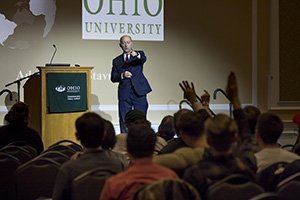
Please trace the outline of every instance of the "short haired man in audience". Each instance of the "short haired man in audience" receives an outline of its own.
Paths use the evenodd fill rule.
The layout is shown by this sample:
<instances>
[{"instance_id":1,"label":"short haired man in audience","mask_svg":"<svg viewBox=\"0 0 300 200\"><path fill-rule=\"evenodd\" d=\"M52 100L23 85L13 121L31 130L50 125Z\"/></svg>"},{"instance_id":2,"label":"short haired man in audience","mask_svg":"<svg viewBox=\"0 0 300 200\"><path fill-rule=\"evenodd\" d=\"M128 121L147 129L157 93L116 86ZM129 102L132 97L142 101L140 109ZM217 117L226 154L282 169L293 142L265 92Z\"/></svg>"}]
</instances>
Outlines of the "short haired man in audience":
<instances>
[{"instance_id":1,"label":"short haired man in audience","mask_svg":"<svg viewBox=\"0 0 300 200\"><path fill-rule=\"evenodd\" d=\"M233 155L233 146L237 139L237 134L238 130L236 122L228 116L224 114L217 114L214 118L210 118L206 120L205 125L205 130L207 137L207 141L210 147L209 150L211 152L211 156L205 159L200 161L195 165L187 169L184 174L183 178L194 186L198 191L204 198L207 187L211 184L229 175L237 173L239 174L243 174L250 178L254 178L254 174L240 159Z\"/></svg>"},{"instance_id":2,"label":"short haired man in audience","mask_svg":"<svg viewBox=\"0 0 300 200\"><path fill-rule=\"evenodd\" d=\"M139 122L137 123L133 123L128 126L128 133L126 141L127 149L132 161L131 165L125 171L118 174L107 179L100 198L102 200L115 200L119 199L126 200L131 199L140 186L149 183L153 182L157 180L173 178L177 178L177 175L171 170L162 166L157 165L152 162L152 157L155 144L156 140L156 136L153 130L150 126L150 122Z\"/></svg>"},{"instance_id":3,"label":"short haired man in audience","mask_svg":"<svg viewBox=\"0 0 300 200\"><path fill-rule=\"evenodd\" d=\"M164 146L158 153L158 154L162 154L171 153L182 147L187 147L187 146L182 139L180 135L179 127L179 123L181 116L185 113L189 112L189 110L187 109L180 109L173 115L174 117L174 124L175 132L178 137L171 139L173 140L168 141L167 145Z\"/></svg>"},{"instance_id":4,"label":"short haired man in audience","mask_svg":"<svg viewBox=\"0 0 300 200\"><path fill-rule=\"evenodd\" d=\"M177 172L180 176L185 168L198 162L203 156L205 148L208 147L206 140L206 137L204 133L204 122L203 118L200 113L191 111L187 111L186 113L181 116L179 129L182 140L187 144L187 147L183 147L179 149L172 153L159 155L154 157L154 162L170 168Z\"/></svg>"},{"instance_id":5,"label":"short haired man in audience","mask_svg":"<svg viewBox=\"0 0 300 200\"><path fill-rule=\"evenodd\" d=\"M108 169L113 171L117 173L123 170L123 165L121 161L111 156L111 158L101 147L102 142L105 130L105 123L102 117L95 113L90 112L84 114L77 119L75 123L76 129L76 136L84 148L83 154L79 156L76 160L72 160L67 162L62 165L56 179L53 196L52 195L53 200L71 200L71 189L72 181L79 175L94 168L103 167L103 170Z\"/></svg>"},{"instance_id":6,"label":"short haired man in audience","mask_svg":"<svg viewBox=\"0 0 300 200\"><path fill-rule=\"evenodd\" d=\"M283 123L281 119L277 115L273 113L268 112L262 114L258 119L256 131L256 137L260 150L255 156L257 160L257 169L258 167L257 173L274 163L279 162L287 162L289 163L300 158L297 154L288 151L284 149L280 148L277 142L283 131Z\"/></svg>"}]
</instances>

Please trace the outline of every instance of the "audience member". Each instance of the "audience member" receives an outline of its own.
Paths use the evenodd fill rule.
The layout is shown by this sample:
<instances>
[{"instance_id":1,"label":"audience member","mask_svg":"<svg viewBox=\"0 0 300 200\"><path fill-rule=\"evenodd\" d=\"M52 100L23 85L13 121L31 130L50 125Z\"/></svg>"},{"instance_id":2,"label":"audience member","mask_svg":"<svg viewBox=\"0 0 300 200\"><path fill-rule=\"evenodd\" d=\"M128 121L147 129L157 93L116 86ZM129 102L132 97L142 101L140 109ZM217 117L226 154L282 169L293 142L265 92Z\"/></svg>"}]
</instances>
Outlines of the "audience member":
<instances>
[{"instance_id":1,"label":"audience member","mask_svg":"<svg viewBox=\"0 0 300 200\"><path fill-rule=\"evenodd\" d=\"M246 106L243 109L245 116L248 122L249 127L252 138L252 141L249 141L249 145L252 145L252 150L255 152L257 152L259 149L257 142L254 138L256 127L258 117L262 114L261 113L260 111L256 106L250 105Z\"/></svg>"},{"instance_id":2,"label":"audience member","mask_svg":"<svg viewBox=\"0 0 300 200\"><path fill-rule=\"evenodd\" d=\"M232 71L228 77L226 89L226 93L233 107L233 115L236 122L238 126L239 131L238 132L238 138L235 146L234 147L234 155L238 157L250 168L255 172L257 169L256 163L256 159L254 155L255 152L257 152L257 145L254 141L254 139L253 135L250 130L249 124L249 120L241 106L241 103L238 94L238 87L237 80L235 75Z\"/></svg>"},{"instance_id":3,"label":"audience member","mask_svg":"<svg viewBox=\"0 0 300 200\"><path fill-rule=\"evenodd\" d=\"M197 163L198 161L202 159L205 151L205 148L208 147L206 140L206 137L204 133L204 121L200 113L191 111L190 110L181 116L179 124L179 131L182 139L187 146L188 147L183 147L179 148L175 151L173 153L161 154L154 157L153 160L156 163L170 168L177 172L178 175L181 175L186 167L190 166Z\"/></svg>"},{"instance_id":4,"label":"audience member","mask_svg":"<svg viewBox=\"0 0 300 200\"><path fill-rule=\"evenodd\" d=\"M71 199L71 185L73 180L79 175L89 170L100 167L103 167L103 170L108 169L113 171L117 173L123 170L123 166L120 160L114 157L109 155L106 150L103 150L102 145L103 139L105 132L105 121L102 117L97 114L92 112L89 112L84 114L77 119L75 123L76 129L76 136L82 145L84 149L83 153L75 160L68 161L62 165L56 179L53 196L52 195L53 200L67 200Z\"/></svg>"},{"instance_id":5,"label":"audience member","mask_svg":"<svg viewBox=\"0 0 300 200\"><path fill-rule=\"evenodd\" d=\"M103 200L114 200L120 199L124 200L131 199L136 191L143 185L158 180L172 178L177 178L177 175L172 170L158 165L152 162L152 157L154 148L156 141L156 137L154 132L149 123L145 122L141 122L139 123L132 123L127 126L128 132L126 142L127 149L132 161L131 165L123 172L109 178L105 183L100 199Z\"/></svg>"},{"instance_id":6,"label":"audience member","mask_svg":"<svg viewBox=\"0 0 300 200\"><path fill-rule=\"evenodd\" d=\"M16 102L12 107L8 113L6 114L5 119L8 123L8 124L1 127L0 128L0 148L12 142L17 141L23 141L27 143L29 145L36 149L37 153L40 154L43 150L44 149L42 140L38 132L28 126L29 120L29 109L28 105L22 102Z\"/></svg>"},{"instance_id":7,"label":"audience member","mask_svg":"<svg viewBox=\"0 0 300 200\"><path fill-rule=\"evenodd\" d=\"M209 185L229 175L234 174L242 174L252 179L254 178L253 172L238 158L234 156L232 152L233 146L237 139L237 135L238 129L235 121L228 116L224 114L217 114L214 118L210 118L206 120L205 124L205 128L207 136L207 141L210 147L211 156L205 159L200 161L195 165L187 169L184 174L183 179L187 181L193 185L199 192L202 197L205 197L205 192Z\"/></svg>"},{"instance_id":8,"label":"audience member","mask_svg":"<svg viewBox=\"0 0 300 200\"><path fill-rule=\"evenodd\" d=\"M171 139L173 140L168 141L168 143L157 153L160 154L164 154L171 153L182 147L187 147L187 146L182 139L179 132L179 125L180 117L185 113L189 112L191 110L185 109L181 109L175 113L174 114L174 123L175 133L177 136L178 137Z\"/></svg>"},{"instance_id":9,"label":"audience member","mask_svg":"<svg viewBox=\"0 0 300 200\"><path fill-rule=\"evenodd\" d=\"M158 128L157 135L164 139L167 142L174 138L175 134L174 117L170 115L166 115L162 120Z\"/></svg>"},{"instance_id":10,"label":"audience member","mask_svg":"<svg viewBox=\"0 0 300 200\"><path fill-rule=\"evenodd\" d=\"M277 142L283 131L283 123L281 119L277 115L273 113L268 112L260 115L257 122L256 137L260 150L260 151L255 154L257 161L257 167L259 172L274 163L279 162L286 162L290 163L300 158L297 154L293 153L281 148L280 147Z\"/></svg>"},{"instance_id":11,"label":"audience member","mask_svg":"<svg viewBox=\"0 0 300 200\"><path fill-rule=\"evenodd\" d=\"M110 121L106 120L104 120L105 122L105 131L102 144L102 148L110 155L108 156L114 157L117 159L119 159L122 163L124 167L124 169L127 168L127 167L129 163L129 159L123 154L115 151L113 151L113 149L115 146L117 140L115 130L112 123Z\"/></svg>"},{"instance_id":12,"label":"audience member","mask_svg":"<svg viewBox=\"0 0 300 200\"><path fill-rule=\"evenodd\" d=\"M243 108L246 118L247 118L250 130L254 137L257 121L258 118L261 114L260 110L255 106L251 105L248 105Z\"/></svg>"},{"instance_id":13,"label":"audience member","mask_svg":"<svg viewBox=\"0 0 300 200\"><path fill-rule=\"evenodd\" d=\"M149 123L149 127L152 124L148 121L147 120L145 115L142 111L134 109L126 113L125 120L125 128L126 128L132 124L137 123L141 123L146 122L144 123ZM117 152L121 153L127 156L128 156L127 153L126 142L127 134L120 134L116 136L117 140L116 144L113 150ZM157 138L154 151L155 154L166 144L164 140L160 137L157 136Z\"/></svg>"}]
</instances>

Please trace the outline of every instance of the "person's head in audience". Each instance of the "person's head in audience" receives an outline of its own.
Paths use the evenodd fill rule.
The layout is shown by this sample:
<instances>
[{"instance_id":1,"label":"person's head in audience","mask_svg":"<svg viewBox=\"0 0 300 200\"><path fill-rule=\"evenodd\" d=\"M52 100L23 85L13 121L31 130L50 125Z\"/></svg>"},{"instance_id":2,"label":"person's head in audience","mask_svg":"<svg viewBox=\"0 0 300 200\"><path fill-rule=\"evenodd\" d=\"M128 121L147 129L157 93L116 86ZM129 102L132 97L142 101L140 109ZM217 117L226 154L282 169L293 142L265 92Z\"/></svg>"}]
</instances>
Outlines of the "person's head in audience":
<instances>
[{"instance_id":1,"label":"person's head in audience","mask_svg":"<svg viewBox=\"0 0 300 200\"><path fill-rule=\"evenodd\" d=\"M185 109L181 109L179 110L175 113L174 113L173 117L174 115L174 126L176 133L177 136L180 137L180 132L179 128L180 124L180 119L182 115L186 113L191 111L192 110Z\"/></svg>"},{"instance_id":2,"label":"person's head in audience","mask_svg":"<svg viewBox=\"0 0 300 200\"><path fill-rule=\"evenodd\" d=\"M83 115L76 119L75 125L76 129L76 137L85 148L97 148L101 146L104 135L105 127L105 122L103 118L97 114L93 112L88 112L83 114Z\"/></svg>"},{"instance_id":3,"label":"person's head in audience","mask_svg":"<svg viewBox=\"0 0 300 200\"><path fill-rule=\"evenodd\" d=\"M224 154L231 153L231 150L233 145L237 138L237 136L238 128L236 123L233 119L228 116L224 114L218 114L213 118L208 118L205 123L205 130L207 138L207 142L210 147L211 148L213 153L220 154Z\"/></svg>"},{"instance_id":4,"label":"person's head in audience","mask_svg":"<svg viewBox=\"0 0 300 200\"><path fill-rule=\"evenodd\" d=\"M206 137L204 133L204 120L200 113L191 111L187 111L183 114L182 115L179 120L179 129L182 140L189 146L192 147L200 146L198 145L201 144L201 146L206 144Z\"/></svg>"},{"instance_id":5,"label":"person's head in audience","mask_svg":"<svg viewBox=\"0 0 300 200\"><path fill-rule=\"evenodd\" d=\"M153 154L156 141L156 136L154 131L151 127L151 126L150 122L145 121L143 122L135 123L131 123L128 127L128 134L126 140L126 142L127 150L129 154L133 159L133 160L145 158L151 158Z\"/></svg>"},{"instance_id":6,"label":"person's head in audience","mask_svg":"<svg viewBox=\"0 0 300 200\"><path fill-rule=\"evenodd\" d=\"M158 136L163 138L166 141L168 141L174 138L175 134L174 119L174 117L170 115L166 115L162 120L158 128L157 136L158 134Z\"/></svg>"},{"instance_id":7,"label":"person's head in audience","mask_svg":"<svg viewBox=\"0 0 300 200\"><path fill-rule=\"evenodd\" d=\"M138 121L146 121L146 115L141 111L137 109L133 109L135 110L130 110L130 111L126 113L125 118L125 125L127 129L128 127L131 123L134 123Z\"/></svg>"},{"instance_id":8,"label":"person's head in audience","mask_svg":"<svg viewBox=\"0 0 300 200\"><path fill-rule=\"evenodd\" d=\"M283 131L283 123L279 116L273 113L267 112L262 114L261 114L258 119L256 129L256 138L261 149L265 147L269 147L273 146L274 147L278 147L278 143L277 142L281 135Z\"/></svg>"},{"instance_id":9,"label":"person's head in audience","mask_svg":"<svg viewBox=\"0 0 300 200\"><path fill-rule=\"evenodd\" d=\"M5 115L5 120L9 123L7 124L13 125L17 127L23 127L28 125L29 119L29 109L28 105L23 102L16 102L11 108L9 112Z\"/></svg>"},{"instance_id":10,"label":"person's head in audience","mask_svg":"<svg viewBox=\"0 0 300 200\"><path fill-rule=\"evenodd\" d=\"M128 131L128 127L132 124L145 122L149 123L151 123L147 121L146 118L145 114L142 111L135 109L126 113L125 118L125 126ZM117 139L114 149L114 151L116 151L123 154L128 155L127 150L126 143L127 135L129 134L120 134L116 136L116 141Z\"/></svg>"},{"instance_id":11,"label":"person's head in audience","mask_svg":"<svg viewBox=\"0 0 300 200\"><path fill-rule=\"evenodd\" d=\"M249 126L250 130L253 135L255 134L256 124L257 124L257 120L261 113L260 111L257 107L250 105L246 106L245 105L244 109L243 109L247 119L248 119Z\"/></svg>"},{"instance_id":12,"label":"person's head in audience","mask_svg":"<svg viewBox=\"0 0 300 200\"><path fill-rule=\"evenodd\" d=\"M105 124L105 131L104 136L102 142L102 148L105 149L113 149L115 147L116 141L116 135L115 130L112 123L110 121L106 120L104 120Z\"/></svg>"}]
</instances>

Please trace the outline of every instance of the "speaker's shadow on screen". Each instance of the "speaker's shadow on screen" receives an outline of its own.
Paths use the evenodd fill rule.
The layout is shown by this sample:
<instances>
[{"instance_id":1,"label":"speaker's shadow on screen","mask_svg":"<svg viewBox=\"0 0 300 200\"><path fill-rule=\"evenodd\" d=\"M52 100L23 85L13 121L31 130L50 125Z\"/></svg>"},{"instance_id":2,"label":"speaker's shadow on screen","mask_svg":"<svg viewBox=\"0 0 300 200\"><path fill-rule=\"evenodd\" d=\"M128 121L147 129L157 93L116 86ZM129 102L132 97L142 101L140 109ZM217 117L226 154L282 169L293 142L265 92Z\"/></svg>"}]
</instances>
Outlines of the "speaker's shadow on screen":
<instances>
[{"instance_id":1,"label":"speaker's shadow on screen","mask_svg":"<svg viewBox=\"0 0 300 200\"><path fill-rule=\"evenodd\" d=\"M100 105L99 99L97 95L93 94L91 94L91 104L92 106L91 111L96 113L100 115L103 118L107 120L112 121L112 116L109 114L104 112L99 109Z\"/></svg>"}]
</instances>

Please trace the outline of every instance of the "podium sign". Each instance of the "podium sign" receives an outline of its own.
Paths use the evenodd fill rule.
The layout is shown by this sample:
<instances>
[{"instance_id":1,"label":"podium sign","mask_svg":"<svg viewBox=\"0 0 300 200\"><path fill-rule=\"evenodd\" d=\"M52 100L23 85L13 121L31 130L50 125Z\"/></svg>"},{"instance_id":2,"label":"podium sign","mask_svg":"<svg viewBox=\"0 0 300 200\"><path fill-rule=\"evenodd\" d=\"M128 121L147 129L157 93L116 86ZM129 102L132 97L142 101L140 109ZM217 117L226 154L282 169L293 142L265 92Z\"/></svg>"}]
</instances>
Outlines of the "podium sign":
<instances>
[{"instance_id":1,"label":"podium sign","mask_svg":"<svg viewBox=\"0 0 300 200\"><path fill-rule=\"evenodd\" d=\"M86 73L47 73L47 102L48 109L49 113L58 113L79 112L88 110L87 99L87 80Z\"/></svg>"}]
</instances>

